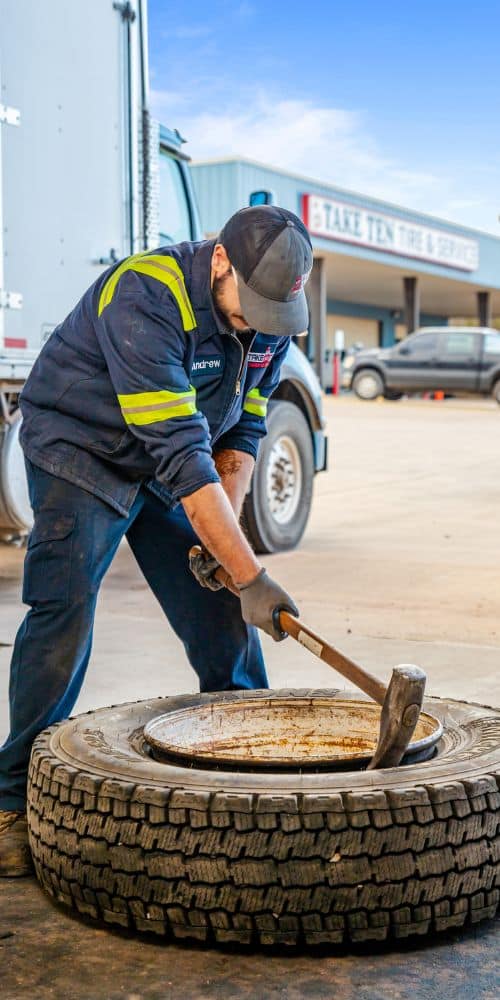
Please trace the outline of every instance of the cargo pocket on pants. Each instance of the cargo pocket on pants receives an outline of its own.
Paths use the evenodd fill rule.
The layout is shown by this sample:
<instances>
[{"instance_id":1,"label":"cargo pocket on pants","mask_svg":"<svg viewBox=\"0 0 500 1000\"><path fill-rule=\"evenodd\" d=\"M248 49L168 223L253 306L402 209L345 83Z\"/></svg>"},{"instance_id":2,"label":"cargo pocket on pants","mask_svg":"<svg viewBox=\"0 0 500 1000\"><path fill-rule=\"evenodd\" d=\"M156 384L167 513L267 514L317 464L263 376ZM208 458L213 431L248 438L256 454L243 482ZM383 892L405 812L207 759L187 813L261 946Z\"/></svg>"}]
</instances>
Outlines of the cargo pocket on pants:
<instances>
[{"instance_id":1,"label":"cargo pocket on pants","mask_svg":"<svg viewBox=\"0 0 500 1000\"><path fill-rule=\"evenodd\" d=\"M30 605L43 603L56 602L66 607L69 603L73 541L73 533L76 521L76 514L52 510L45 510L35 514L35 523L28 540L27 552L25 561L22 598L23 602Z\"/></svg>"}]
</instances>

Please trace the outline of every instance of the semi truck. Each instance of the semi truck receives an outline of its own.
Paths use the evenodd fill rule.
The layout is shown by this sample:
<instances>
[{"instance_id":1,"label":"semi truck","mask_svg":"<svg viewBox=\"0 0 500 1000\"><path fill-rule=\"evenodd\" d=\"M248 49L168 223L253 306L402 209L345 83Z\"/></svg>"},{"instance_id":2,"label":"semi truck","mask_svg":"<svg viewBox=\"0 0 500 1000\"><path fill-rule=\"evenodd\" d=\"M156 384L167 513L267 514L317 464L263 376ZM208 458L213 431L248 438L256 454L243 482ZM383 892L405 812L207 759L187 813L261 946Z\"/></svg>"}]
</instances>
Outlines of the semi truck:
<instances>
[{"instance_id":1,"label":"semi truck","mask_svg":"<svg viewBox=\"0 0 500 1000\"><path fill-rule=\"evenodd\" d=\"M150 111L147 35L147 6L145 0L87 0L85 5L56 0L44 5L35 0L0 0L0 533L5 540L24 536L30 528L32 517L19 438L20 419L19 394L38 353L57 326L100 272L129 255L186 240L204 238L182 136L154 119ZM269 409L268 434L260 451L244 511L246 530L257 552L271 552L294 547L300 540L308 519L315 473L326 467L326 444L319 383L305 356L293 342Z\"/></svg>"}]
</instances>

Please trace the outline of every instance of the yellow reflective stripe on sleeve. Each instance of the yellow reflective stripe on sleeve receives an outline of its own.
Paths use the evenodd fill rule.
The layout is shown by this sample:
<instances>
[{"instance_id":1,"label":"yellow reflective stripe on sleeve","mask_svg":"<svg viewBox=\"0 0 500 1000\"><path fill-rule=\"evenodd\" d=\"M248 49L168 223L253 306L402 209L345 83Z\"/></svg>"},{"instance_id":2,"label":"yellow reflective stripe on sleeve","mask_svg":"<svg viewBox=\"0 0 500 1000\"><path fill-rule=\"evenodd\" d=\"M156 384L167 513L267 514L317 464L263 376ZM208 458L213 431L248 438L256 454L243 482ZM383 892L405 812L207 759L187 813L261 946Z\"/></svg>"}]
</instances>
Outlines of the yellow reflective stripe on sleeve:
<instances>
[{"instance_id":1,"label":"yellow reflective stripe on sleeve","mask_svg":"<svg viewBox=\"0 0 500 1000\"><path fill-rule=\"evenodd\" d=\"M184 331L190 331L196 327L196 319L185 285L184 276L180 267L174 257L155 254L140 254L129 257L121 263L105 283L100 295L98 307L98 316L101 316L102 312L112 301L116 287L122 275L129 269L152 277L168 287L176 300L180 313Z\"/></svg>"},{"instance_id":2,"label":"yellow reflective stripe on sleeve","mask_svg":"<svg viewBox=\"0 0 500 1000\"><path fill-rule=\"evenodd\" d=\"M189 390L177 393L169 390L162 390L151 392L128 394L118 394L118 399L123 417L127 424L140 425L150 424L174 418L194 415L197 411L196 402L196 390L191 385Z\"/></svg>"},{"instance_id":3,"label":"yellow reflective stripe on sleeve","mask_svg":"<svg viewBox=\"0 0 500 1000\"><path fill-rule=\"evenodd\" d=\"M258 389L251 389L246 395L243 409L247 412L260 417L265 418L266 416L268 402L268 398L261 394Z\"/></svg>"}]
</instances>

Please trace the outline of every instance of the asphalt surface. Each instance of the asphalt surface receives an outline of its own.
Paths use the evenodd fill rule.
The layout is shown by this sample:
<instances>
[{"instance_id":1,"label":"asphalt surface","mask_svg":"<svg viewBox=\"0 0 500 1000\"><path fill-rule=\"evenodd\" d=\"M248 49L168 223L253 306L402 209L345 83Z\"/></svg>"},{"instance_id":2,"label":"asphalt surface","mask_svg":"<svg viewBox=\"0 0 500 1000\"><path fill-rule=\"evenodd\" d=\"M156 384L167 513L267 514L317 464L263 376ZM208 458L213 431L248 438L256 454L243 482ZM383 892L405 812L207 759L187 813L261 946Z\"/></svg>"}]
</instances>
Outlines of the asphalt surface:
<instances>
[{"instance_id":1,"label":"asphalt surface","mask_svg":"<svg viewBox=\"0 0 500 1000\"><path fill-rule=\"evenodd\" d=\"M294 596L304 620L350 656L386 680L396 663L414 662L428 673L428 693L499 705L498 669L500 652L499 510L500 409L488 401L408 401L366 404L347 397L325 400L331 455L330 471L317 479L312 516L299 550L264 559L269 570ZM55 907L32 880L0 882L0 994L4 1000L28 997L85 1000L155 1000L159 998L333 998L461 998L495 1000L500 994L500 965L497 955L498 923L491 922L470 931L397 947L314 954L219 952L163 944L88 924ZM122 546L105 582L99 605L92 662L76 711L134 699L197 690L196 678L126 548ZM7 691L10 648L24 611L19 599L23 552L0 546L0 740L7 733ZM350 687L291 639L278 645L263 637L272 687Z\"/></svg>"}]
</instances>

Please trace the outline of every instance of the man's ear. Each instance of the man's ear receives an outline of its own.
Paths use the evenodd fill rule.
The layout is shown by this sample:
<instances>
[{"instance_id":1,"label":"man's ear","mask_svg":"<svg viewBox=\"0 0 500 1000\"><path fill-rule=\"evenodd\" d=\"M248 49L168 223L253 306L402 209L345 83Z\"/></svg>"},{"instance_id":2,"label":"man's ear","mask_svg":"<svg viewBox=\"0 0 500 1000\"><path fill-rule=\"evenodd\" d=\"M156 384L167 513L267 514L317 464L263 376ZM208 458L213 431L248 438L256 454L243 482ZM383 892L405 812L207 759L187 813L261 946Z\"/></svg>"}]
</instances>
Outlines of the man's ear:
<instances>
[{"instance_id":1,"label":"man's ear","mask_svg":"<svg viewBox=\"0 0 500 1000\"><path fill-rule=\"evenodd\" d=\"M212 256L211 267L212 279L222 277L230 269L231 265L226 251L223 245L219 243L217 243L214 248Z\"/></svg>"}]
</instances>

